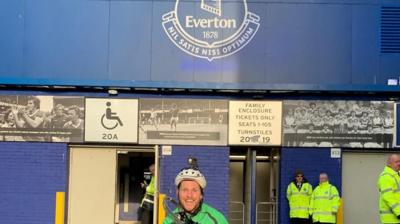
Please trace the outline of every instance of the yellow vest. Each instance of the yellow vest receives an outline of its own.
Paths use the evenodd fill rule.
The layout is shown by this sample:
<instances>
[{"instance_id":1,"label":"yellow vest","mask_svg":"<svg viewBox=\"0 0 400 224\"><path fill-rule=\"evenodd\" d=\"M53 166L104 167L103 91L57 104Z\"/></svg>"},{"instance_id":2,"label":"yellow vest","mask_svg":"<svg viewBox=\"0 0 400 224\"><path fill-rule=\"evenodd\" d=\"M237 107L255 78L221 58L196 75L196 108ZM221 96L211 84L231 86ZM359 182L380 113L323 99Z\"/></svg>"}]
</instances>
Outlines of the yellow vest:
<instances>
[{"instance_id":1,"label":"yellow vest","mask_svg":"<svg viewBox=\"0 0 400 224\"><path fill-rule=\"evenodd\" d=\"M148 194L154 196L155 190L155 177L153 176L152 175L151 180L149 184L146 188L146 194Z\"/></svg>"},{"instance_id":2,"label":"yellow vest","mask_svg":"<svg viewBox=\"0 0 400 224\"><path fill-rule=\"evenodd\" d=\"M146 192L143 198L141 203L141 207L146 208L152 210L153 210L154 201L155 187L155 177L153 176L152 175L150 183L146 188Z\"/></svg>"},{"instance_id":3,"label":"yellow vest","mask_svg":"<svg viewBox=\"0 0 400 224\"><path fill-rule=\"evenodd\" d=\"M309 207L310 199L312 192L312 186L308 183L303 183L300 190L299 190L294 182L292 182L288 185L287 189L287 193L286 195L289 202L290 212L290 218L308 218L309 216Z\"/></svg>"},{"instance_id":4,"label":"yellow vest","mask_svg":"<svg viewBox=\"0 0 400 224\"><path fill-rule=\"evenodd\" d=\"M387 165L379 177L378 182L378 188L380 193L379 206L380 217L381 223L400 223L400 219L396 217L400 215L400 177L398 173L389 167Z\"/></svg>"},{"instance_id":5,"label":"yellow vest","mask_svg":"<svg viewBox=\"0 0 400 224\"><path fill-rule=\"evenodd\" d=\"M328 182L324 182L315 188L312 194L310 202L310 213L313 218L313 222L336 223L336 214L338 211L340 204L340 197L338 191L335 186L332 185Z\"/></svg>"}]
</instances>

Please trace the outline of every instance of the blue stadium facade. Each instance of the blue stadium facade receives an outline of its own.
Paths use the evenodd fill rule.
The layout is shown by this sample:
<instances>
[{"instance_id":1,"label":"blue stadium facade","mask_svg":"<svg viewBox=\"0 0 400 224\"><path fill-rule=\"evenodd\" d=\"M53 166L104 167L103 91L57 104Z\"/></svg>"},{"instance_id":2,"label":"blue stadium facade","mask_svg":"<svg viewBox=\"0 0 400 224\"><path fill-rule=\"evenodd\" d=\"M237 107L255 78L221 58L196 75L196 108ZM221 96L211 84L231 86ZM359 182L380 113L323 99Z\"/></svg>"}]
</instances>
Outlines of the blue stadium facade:
<instances>
[{"instance_id":1,"label":"blue stadium facade","mask_svg":"<svg viewBox=\"0 0 400 224\"><path fill-rule=\"evenodd\" d=\"M395 109L400 85L400 3L395 0L249 0L210 1L174 0L161 1L150 0L2 0L0 4L0 96L36 95L139 99L158 98L243 100L256 101L283 101L285 114L285 101L333 101L392 102ZM143 146L140 142L130 144L81 142L77 144L42 141L36 142L15 142L4 139L0 144L0 223L19 224L49 224L55 221L55 192L64 192L69 195L70 146L132 147ZM255 151L257 155L264 155L265 148L251 145L234 146L227 145L172 145L172 155L164 156L160 149L160 193L174 194L173 178L188 156L198 157L210 184L205 196L207 202L230 216L231 189L229 164L235 151ZM289 224L285 192L295 170L302 169L315 187L319 172L329 172L333 184L341 191L342 181L342 158L332 158L331 146L293 145L283 143L264 147L278 149L279 167L276 174L275 193L268 201L276 202L276 223ZM241 223L256 224L256 171L253 165L247 165L250 171L244 171L251 179L243 178L243 200L246 216ZM396 151L397 133L393 131L390 143L377 150L347 145L340 149L359 152ZM68 200L66 200L64 221L68 222Z\"/></svg>"}]
</instances>

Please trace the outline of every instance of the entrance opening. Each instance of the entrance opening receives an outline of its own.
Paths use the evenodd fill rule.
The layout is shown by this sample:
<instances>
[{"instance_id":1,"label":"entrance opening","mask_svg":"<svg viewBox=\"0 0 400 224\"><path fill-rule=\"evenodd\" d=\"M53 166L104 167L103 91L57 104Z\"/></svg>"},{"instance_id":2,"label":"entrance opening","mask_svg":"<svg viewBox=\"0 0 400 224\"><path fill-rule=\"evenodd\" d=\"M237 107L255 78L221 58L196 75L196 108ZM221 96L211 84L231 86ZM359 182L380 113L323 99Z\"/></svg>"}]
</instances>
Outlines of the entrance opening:
<instances>
[{"instance_id":1,"label":"entrance opening","mask_svg":"<svg viewBox=\"0 0 400 224\"><path fill-rule=\"evenodd\" d=\"M142 200L146 191L146 184L149 184L152 176L148 169L151 164L155 164L155 175L154 177L155 189L158 188L157 180L158 164L156 152L154 148L125 149L117 148L89 148L75 147L70 149L70 165L68 199L68 224L85 224L89 223L104 224L135 224L140 223L139 210ZM153 204L154 214L150 213L150 218L154 218L156 213L157 203ZM155 193L153 201L157 202L157 196Z\"/></svg>"},{"instance_id":2,"label":"entrance opening","mask_svg":"<svg viewBox=\"0 0 400 224\"><path fill-rule=\"evenodd\" d=\"M277 194L279 163L279 150L276 148L264 148L260 147L244 148L231 148L230 157L230 176L229 209L230 207L229 219L230 223L235 224L249 223L266 224L272 224L276 223L277 211L276 200ZM255 160L249 157L255 156Z\"/></svg>"},{"instance_id":3,"label":"entrance opening","mask_svg":"<svg viewBox=\"0 0 400 224\"><path fill-rule=\"evenodd\" d=\"M118 153L118 176L117 185L118 192L116 212L116 223L123 224L133 224L142 220L142 216L147 216L145 219L152 219L152 217L147 217L151 213L145 214L146 211L140 208L145 193L145 189L150 183L152 174L149 169L150 165L154 164L154 153L142 152L130 152L125 151Z\"/></svg>"}]
</instances>

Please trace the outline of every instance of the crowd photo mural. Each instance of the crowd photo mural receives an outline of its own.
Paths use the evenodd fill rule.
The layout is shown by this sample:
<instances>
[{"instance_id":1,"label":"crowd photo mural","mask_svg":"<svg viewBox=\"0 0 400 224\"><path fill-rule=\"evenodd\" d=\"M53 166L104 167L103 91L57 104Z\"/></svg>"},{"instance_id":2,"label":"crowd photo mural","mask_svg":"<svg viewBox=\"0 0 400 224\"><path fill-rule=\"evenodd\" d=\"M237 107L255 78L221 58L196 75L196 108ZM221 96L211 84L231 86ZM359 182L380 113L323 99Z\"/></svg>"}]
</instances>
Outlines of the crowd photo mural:
<instances>
[{"instance_id":1,"label":"crowd photo mural","mask_svg":"<svg viewBox=\"0 0 400 224\"><path fill-rule=\"evenodd\" d=\"M84 120L83 116L84 104L84 97L56 96L44 96L22 95L17 96L11 95L4 95L0 97L0 140L5 141L19 141L74 142L82 142L83 138Z\"/></svg>"},{"instance_id":2,"label":"crowd photo mural","mask_svg":"<svg viewBox=\"0 0 400 224\"><path fill-rule=\"evenodd\" d=\"M317 147L339 147L362 148L389 148L393 146L394 127L395 123L394 116L394 102L388 101L340 101L342 100L330 101L317 100L315 101L292 100L288 101L284 101L283 110L283 146L290 146Z\"/></svg>"}]
</instances>

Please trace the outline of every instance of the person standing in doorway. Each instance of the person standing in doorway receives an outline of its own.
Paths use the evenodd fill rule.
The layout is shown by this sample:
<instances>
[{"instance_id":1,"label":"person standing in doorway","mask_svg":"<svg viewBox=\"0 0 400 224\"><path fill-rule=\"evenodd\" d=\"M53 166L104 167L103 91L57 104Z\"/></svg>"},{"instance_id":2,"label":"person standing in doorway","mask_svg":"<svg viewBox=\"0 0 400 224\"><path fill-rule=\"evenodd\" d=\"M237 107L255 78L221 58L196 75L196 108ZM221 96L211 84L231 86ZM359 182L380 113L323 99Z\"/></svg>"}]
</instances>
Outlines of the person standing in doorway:
<instances>
[{"instance_id":1,"label":"person standing in doorway","mask_svg":"<svg viewBox=\"0 0 400 224\"><path fill-rule=\"evenodd\" d=\"M296 171L295 173L294 180L288 185L287 189L287 193L286 195L289 202L290 212L290 218L291 224L309 224L309 208L310 200L312 193L312 188L311 184L309 184L302 171Z\"/></svg>"},{"instance_id":2,"label":"person standing in doorway","mask_svg":"<svg viewBox=\"0 0 400 224\"><path fill-rule=\"evenodd\" d=\"M141 187L146 189L146 191L141 203L139 211L139 220L140 218L142 224L153 224L153 219L154 203L155 183L155 165L153 164L149 166L149 169L151 174L151 178L149 183L141 183Z\"/></svg>"},{"instance_id":3,"label":"person standing in doorway","mask_svg":"<svg viewBox=\"0 0 400 224\"><path fill-rule=\"evenodd\" d=\"M393 223L400 223L400 178L399 174L400 168L400 154L390 154L387 161L387 166L385 166L383 171L380 175L377 183L379 191L380 196L379 201L379 206L380 220L382 224Z\"/></svg>"},{"instance_id":4,"label":"person standing in doorway","mask_svg":"<svg viewBox=\"0 0 400 224\"><path fill-rule=\"evenodd\" d=\"M313 223L336 223L336 215L338 211L340 204L340 197L337 188L333 185L329 183L328 176L326 173L321 173L319 177L319 184L314 190L311 197L310 204L310 214L312 217Z\"/></svg>"}]
</instances>

